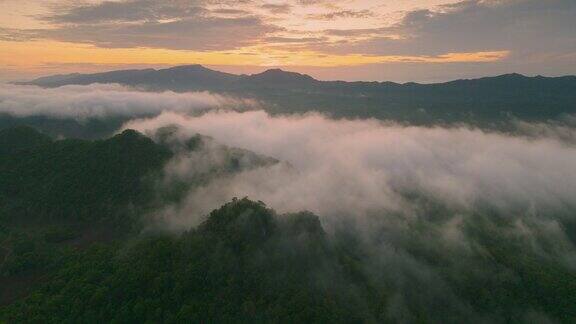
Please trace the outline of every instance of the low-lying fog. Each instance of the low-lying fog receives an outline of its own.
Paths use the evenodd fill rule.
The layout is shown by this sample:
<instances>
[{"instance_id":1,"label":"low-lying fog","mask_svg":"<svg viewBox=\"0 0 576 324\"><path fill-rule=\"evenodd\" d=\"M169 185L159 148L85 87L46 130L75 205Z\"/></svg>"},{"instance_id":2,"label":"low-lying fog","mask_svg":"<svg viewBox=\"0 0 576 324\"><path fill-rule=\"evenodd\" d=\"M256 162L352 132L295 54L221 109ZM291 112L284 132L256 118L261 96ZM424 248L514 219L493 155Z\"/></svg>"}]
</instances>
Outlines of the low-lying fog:
<instances>
[{"instance_id":1,"label":"low-lying fog","mask_svg":"<svg viewBox=\"0 0 576 324\"><path fill-rule=\"evenodd\" d=\"M0 88L0 112L14 116L42 116L80 120L116 116L133 118L122 127L137 130L157 140L158 130L167 126L178 126L177 138L184 141L197 134L209 136L217 143L244 149L279 160L279 163L216 176L199 186L191 187L182 201L162 208L155 214L171 229L182 230L197 225L207 213L235 197L245 197L262 201L281 213L308 210L318 214L327 232L336 235L344 228L355 231L367 244L367 268L374 269L374 275L394 289L395 293L388 309L399 322L410 321L410 305L420 305L441 320L444 314L460 314L465 318L480 316L472 311L468 301L456 297L452 290L474 279L476 284L497 287L517 279L501 266L492 263L490 242L494 240L510 253L534 255L573 272L576 268L576 251L573 232L576 207L576 149L574 120L569 117L563 122L514 122L508 132L485 131L472 125L424 127L401 125L391 121L367 120L336 120L316 113L284 116L268 114L253 102L206 93L149 93L114 85L70 86L53 89L11 85ZM178 154L166 167L166 179L186 179L227 157L220 150L209 145L194 154ZM546 321L548 316L532 309L519 309L518 314L524 321ZM428 254L434 255L436 265L420 257ZM486 322L499 317L491 314L482 317Z\"/></svg>"}]
</instances>

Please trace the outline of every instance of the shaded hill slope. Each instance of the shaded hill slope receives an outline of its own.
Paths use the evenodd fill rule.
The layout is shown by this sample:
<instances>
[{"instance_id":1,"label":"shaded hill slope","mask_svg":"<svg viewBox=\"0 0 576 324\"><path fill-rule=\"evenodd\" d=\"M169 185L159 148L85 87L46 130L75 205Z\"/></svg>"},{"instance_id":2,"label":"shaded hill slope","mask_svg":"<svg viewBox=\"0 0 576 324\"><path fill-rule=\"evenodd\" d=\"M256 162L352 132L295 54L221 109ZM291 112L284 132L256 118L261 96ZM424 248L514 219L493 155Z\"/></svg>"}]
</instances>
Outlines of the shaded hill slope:
<instances>
[{"instance_id":1,"label":"shaded hill slope","mask_svg":"<svg viewBox=\"0 0 576 324\"><path fill-rule=\"evenodd\" d=\"M508 74L499 76L432 84L377 82L320 81L306 75L274 69L257 74L240 76L211 70L198 65L156 70L130 70L91 74L77 74L40 78L27 83L45 87L55 87L72 84L115 83L141 87L156 91L168 90L181 91L209 91L259 99L268 103L267 109L272 112L295 113L315 110L341 117L372 117L417 123L458 122L497 122L512 116L520 119L535 120L549 119L576 112L576 76L554 77L529 77L518 74Z\"/></svg>"}]
</instances>

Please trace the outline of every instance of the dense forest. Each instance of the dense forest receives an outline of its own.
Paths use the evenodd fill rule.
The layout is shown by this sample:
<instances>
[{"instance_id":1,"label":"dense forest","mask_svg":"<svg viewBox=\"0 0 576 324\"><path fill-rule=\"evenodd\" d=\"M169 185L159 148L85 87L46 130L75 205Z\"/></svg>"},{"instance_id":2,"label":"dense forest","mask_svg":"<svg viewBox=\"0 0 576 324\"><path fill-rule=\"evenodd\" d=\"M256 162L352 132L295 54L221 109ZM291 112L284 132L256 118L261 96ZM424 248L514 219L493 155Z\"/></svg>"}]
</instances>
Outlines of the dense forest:
<instances>
[{"instance_id":1,"label":"dense forest","mask_svg":"<svg viewBox=\"0 0 576 324\"><path fill-rule=\"evenodd\" d=\"M443 238L442 227L455 211L444 205L410 193L411 198L421 209L412 220L394 214L374 215L373 231L368 232L345 221L326 227L321 216L306 212L279 214L262 202L239 197L210 212L199 225L176 231L166 229L152 216L165 204L181 200L184 192L215 177L279 162L238 148L219 147L224 162L211 167L168 190L162 185L166 165L180 154L204 153L203 147L215 147L212 139L197 135L182 143L174 141L172 129L163 129L153 140L130 129L104 140L53 139L31 128L22 126L0 130L0 320L9 323L139 323L228 322L460 323L469 321L499 323L572 322L576 320L576 274L562 256L571 248L547 234L537 221L526 222L525 231L532 231L533 235L524 235L515 230L515 219L490 208L479 209L464 215L463 230L469 243L465 246L447 244ZM575 224L567 219L562 225L562 231L573 243ZM546 253L539 253L534 246L544 249ZM393 221L402 226L389 227Z\"/></svg>"},{"instance_id":2,"label":"dense forest","mask_svg":"<svg viewBox=\"0 0 576 324\"><path fill-rule=\"evenodd\" d=\"M204 323L576 324L576 0L0 0L0 324Z\"/></svg>"}]
</instances>

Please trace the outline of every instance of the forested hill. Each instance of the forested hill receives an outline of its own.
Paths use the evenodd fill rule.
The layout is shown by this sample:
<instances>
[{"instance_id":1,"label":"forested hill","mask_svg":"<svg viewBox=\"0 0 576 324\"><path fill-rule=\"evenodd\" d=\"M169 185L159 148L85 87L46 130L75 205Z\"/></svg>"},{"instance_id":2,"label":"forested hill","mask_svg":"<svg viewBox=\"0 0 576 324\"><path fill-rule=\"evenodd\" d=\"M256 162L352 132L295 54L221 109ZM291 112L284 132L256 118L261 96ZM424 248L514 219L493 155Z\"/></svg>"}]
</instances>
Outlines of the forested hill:
<instances>
[{"instance_id":1,"label":"forested hill","mask_svg":"<svg viewBox=\"0 0 576 324\"><path fill-rule=\"evenodd\" d=\"M569 222L553 223L566 238L549 237L537 222L524 224L521 235L515 230L518 219L489 210L454 211L411 193L416 212L407 216L385 211L374 212L370 220L354 215L323 228L319 217L309 212L280 214L259 201L236 198L207 214L197 227L182 227L172 232L147 217L164 210L213 177L225 177L235 173L279 162L242 150L222 147L215 151L211 140L198 135L174 144L173 129L163 129L153 140L130 129L105 140L54 140L30 128L19 127L0 131L0 312L0 323L156 323L219 322L420 323L532 323L549 322L572 323L576 320L576 276L569 260L575 225ZM164 187L154 185L173 158L216 153L226 161L203 168L200 175L178 183L163 181ZM455 213L463 219L456 233L445 230Z\"/></svg>"},{"instance_id":2,"label":"forested hill","mask_svg":"<svg viewBox=\"0 0 576 324\"><path fill-rule=\"evenodd\" d=\"M354 274L354 265L350 264L330 246L316 216L306 213L279 216L262 204L242 199L227 204L212 212L205 223L181 236L159 235L141 238L119 254L115 245L97 246L70 256L51 277L51 281L28 297L0 310L0 317L12 322L73 323L82 322L155 323L212 322L310 322L375 321L382 302L381 298L366 299L362 292L365 278ZM328 275L331 280L321 280ZM346 286L338 287L338 281Z\"/></svg>"},{"instance_id":3,"label":"forested hill","mask_svg":"<svg viewBox=\"0 0 576 324\"><path fill-rule=\"evenodd\" d=\"M365 305L365 298L348 294L347 290L333 287L331 281L317 282L324 275L356 285L335 249L330 245L317 217L309 213L278 215L261 202L237 199L210 213L201 225L182 234L160 232L140 235L145 214L165 203L153 182L161 176L162 168L171 157L191 151L202 153L204 144L215 150L211 139L197 135L183 143L172 143L172 129L163 129L156 142L134 131L127 130L106 140L55 140L26 126L0 130L0 322L17 323L108 322L131 323L135 322L244 321L335 321L343 318L368 320L374 316L375 310L367 311L367 307L377 307L381 300L375 299L373 305ZM213 165L203 176L215 176L277 161L234 148L220 147L217 153L228 162Z\"/></svg>"},{"instance_id":4,"label":"forested hill","mask_svg":"<svg viewBox=\"0 0 576 324\"><path fill-rule=\"evenodd\" d=\"M171 157L171 152L166 148L156 144L146 137L134 131L128 130L107 140L90 141L70 139L54 141L49 137L25 126L0 130L0 151L6 154L0 154L0 200L0 218L10 221L16 221L24 219L50 219L85 220L95 221L116 218L124 206L131 204L138 206L151 199L151 194L145 182L147 176L154 172L160 172L162 166Z\"/></svg>"},{"instance_id":5,"label":"forested hill","mask_svg":"<svg viewBox=\"0 0 576 324\"><path fill-rule=\"evenodd\" d=\"M152 69L115 71L102 73L61 75L40 78L27 83L44 87L55 87L72 84L117 83L157 91L167 90L180 91L209 91L243 97L254 97L269 104L265 107L271 112L292 113L316 110L340 117L366 117L383 118L416 123L455 122L470 122L485 123L496 122L512 117L530 120L539 120L555 118L576 112L576 76L554 77L529 77L518 74L507 74L499 76L432 84L376 82L319 81L307 75L275 69L252 75L237 75L219 72L197 65L189 65L157 70Z\"/></svg>"},{"instance_id":6,"label":"forested hill","mask_svg":"<svg viewBox=\"0 0 576 324\"><path fill-rule=\"evenodd\" d=\"M62 266L67 257L78 254L76 249L84 249L96 244L111 244L116 241L124 242L137 236L143 227L152 223L148 217L151 212L179 199L190 187L199 185L208 179L249 168L276 163L276 160L260 156L251 152L219 145L209 138L197 135L184 143L177 144L172 142L173 129L163 129L157 143L145 136L132 130L126 130L110 138L102 140L54 139L27 126L0 129L0 305L9 303L28 293L39 284L47 283L46 277ZM187 154L203 154L206 146L215 151L222 161L185 180L171 182L170 186L159 189L166 163L173 157L185 158Z\"/></svg>"},{"instance_id":7,"label":"forested hill","mask_svg":"<svg viewBox=\"0 0 576 324\"><path fill-rule=\"evenodd\" d=\"M87 140L71 139L55 140L26 125L0 130L0 218L8 222L22 220L60 220L93 222L106 221L126 221L127 217L136 217L145 210L164 203L168 196L178 196L178 191L207 180L211 177L248 168L277 163L277 160L261 156L245 150L222 146L205 136L197 135L182 143L173 140L174 129L166 128L160 130L157 142L133 130L126 130L110 138L101 140ZM203 152L205 145L219 154L221 161L181 183L173 184L176 188L164 188L171 193L157 192L155 187L163 175L163 168L170 158L177 154L184 155L190 152Z\"/></svg>"}]
</instances>

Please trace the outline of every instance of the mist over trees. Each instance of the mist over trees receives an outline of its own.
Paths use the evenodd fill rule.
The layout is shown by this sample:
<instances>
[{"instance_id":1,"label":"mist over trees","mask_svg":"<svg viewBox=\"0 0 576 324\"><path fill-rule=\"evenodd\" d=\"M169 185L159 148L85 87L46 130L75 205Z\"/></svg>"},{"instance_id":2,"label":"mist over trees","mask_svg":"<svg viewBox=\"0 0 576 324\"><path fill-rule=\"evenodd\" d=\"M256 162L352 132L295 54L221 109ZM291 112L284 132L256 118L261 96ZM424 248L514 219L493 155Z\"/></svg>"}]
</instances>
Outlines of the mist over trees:
<instances>
[{"instance_id":1,"label":"mist over trees","mask_svg":"<svg viewBox=\"0 0 576 324\"><path fill-rule=\"evenodd\" d=\"M414 84L322 82L305 75L274 70L251 76L234 76L194 66L164 70L124 71L92 75L71 75L36 80L43 86L9 85L0 90L0 321L17 322L287 322L446 323L570 323L576 321L576 154L573 77L548 78L513 75L428 85ZM166 78L183 81L163 83Z\"/></svg>"},{"instance_id":2,"label":"mist over trees","mask_svg":"<svg viewBox=\"0 0 576 324\"><path fill-rule=\"evenodd\" d=\"M417 189L399 191L404 208L361 208L362 203L338 210L324 207L319 215L304 211L282 187L290 188L300 175L306 177L307 166L285 154L290 163L272 158L278 153L262 148L275 146L273 134L261 138L260 154L219 144L218 139L230 144L223 135L210 138L193 133L191 123L168 127L157 121L153 129L146 120L133 122L152 138L128 129L107 140L55 140L30 128L22 127L0 130L1 153L0 168L2 174L0 219L1 265L0 318L9 322L115 322L250 321L377 322L406 323L421 322L454 323L466 321L499 323L520 322L574 322L575 259L574 205L535 200L533 206L500 207L480 201L466 208ZM211 188L229 189L231 194L251 182L267 185L262 175L271 179L272 190L288 204L282 205L270 195L271 208L258 198L258 192L247 190L252 199L221 196ZM575 148L563 143L548 154L569 157ZM350 138L357 136L355 125L334 124ZM510 155L538 146L538 142L523 141ZM284 209L290 204L301 211L277 212L272 207L276 205ZM198 212L210 208L208 195L218 195L213 210ZM305 134L303 125L293 120L291 126ZM329 125L309 124L320 132ZM272 129L283 132L272 120L267 122ZM193 202L208 202L196 211ZM309 147L299 146L300 151L310 156ZM502 139L500 145L518 142ZM240 144L245 135L235 133ZM279 179L273 169L283 170Z\"/></svg>"},{"instance_id":3,"label":"mist over trees","mask_svg":"<svg viewBox=\"0 0 576 324\"><path fill-rule=\"evenodd\" d=\"M0 323L215 323L576 324L576 74L576 35L576 0L241 0L24 0L0 0Z\"/></svg>"}]
</instances>

